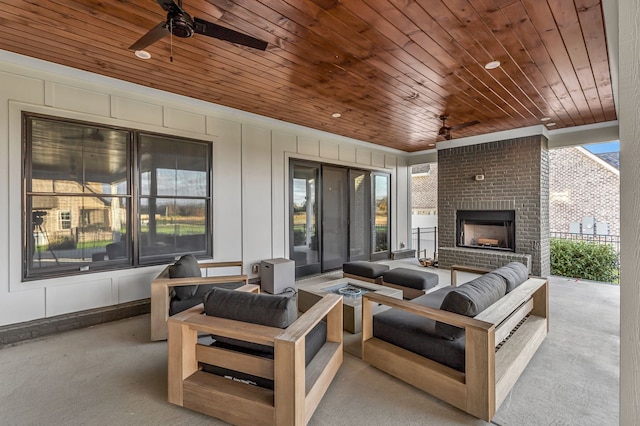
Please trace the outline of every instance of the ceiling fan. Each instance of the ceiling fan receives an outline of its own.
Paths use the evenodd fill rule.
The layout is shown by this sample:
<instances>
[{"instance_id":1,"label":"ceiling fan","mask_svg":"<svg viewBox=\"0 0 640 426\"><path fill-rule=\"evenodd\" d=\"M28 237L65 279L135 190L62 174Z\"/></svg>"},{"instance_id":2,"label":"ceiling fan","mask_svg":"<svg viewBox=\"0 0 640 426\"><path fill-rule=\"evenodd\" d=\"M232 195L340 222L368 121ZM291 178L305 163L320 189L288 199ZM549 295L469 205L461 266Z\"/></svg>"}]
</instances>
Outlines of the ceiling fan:
<instances>
[{"instance_id":1,"label":"ceiling fan","mask_svg":"<svg viewBox=\"0 0 640 426\"><path fill-rule=\"evenodd\" d=\"M443 136L447 141L452 139L451 131L459 130L463 128L475 125L481 123L476 120L459 124L452 126L447 126L446 121L449 117L446 115L442 115L438 118L442 121L442 126L438 132L438 136Z\"/></svg>"},{"instance_id":2,"label":"ceiling fan","mask_svg":"<svg viewBox=\"0 0 640 426\"><path fill-rule=\"evenodd\" d=\"M169 34L184 38L188 38L195 34L200 34L237 44L264 51L267 47L268 43L264 41L228 28L191 16L182 9L182 0L178 0L177 4L174 0L156 0L159 5L167 12L167 19L153 28L128 48L131 50L142 50Z\"/></svg>"}]
</instances>

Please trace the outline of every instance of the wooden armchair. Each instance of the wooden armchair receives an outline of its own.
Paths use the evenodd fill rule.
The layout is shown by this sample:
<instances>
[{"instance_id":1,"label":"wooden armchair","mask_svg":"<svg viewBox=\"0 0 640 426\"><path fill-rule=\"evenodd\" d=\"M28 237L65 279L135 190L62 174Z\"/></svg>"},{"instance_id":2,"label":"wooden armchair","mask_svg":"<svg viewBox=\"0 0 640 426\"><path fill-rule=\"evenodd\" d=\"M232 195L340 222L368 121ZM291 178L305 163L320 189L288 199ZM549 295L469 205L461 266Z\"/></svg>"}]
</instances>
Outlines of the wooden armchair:
<instances>
[{"instance_id":1,"label":"wooden armchair","mask_svg":"<svg viewBox=\"0 0 640 426\"><path fill-rule=\"evenodd\" d=\"M225 284L234 283L245 283L235 290L240 291L259 292L259 286L248 284L248 276L241 274L243 263L240 261L232 261L230 262L211 262L199 263L199 269L204 270L211 268L228 268L232 267L239 268L240 274L208 277L186 278L170 278L168 266L151 282L151 308L150 319L151 341L167 340L167 328L166 323L169 316L172 288L181 286Z\"/></svg>"},{"instance_id":2,"label":"wooden armchair","mask_svg":"<svg viewBox=\"0 0 640 426\"><path fill-rule=\"evenodd\" d=\"M476 316L470 317L372 293L363 294L362 360L458 408L489 422L548 333L548 283L545 279L530 278ZM373 326L373 304L383 304L409 313L464 329L465 336L464 357L464 370L460 371L375 337Z\"/></svg>"},{"instance_id":3,"label":"wooden armchair","mask_svg":"<svg viewBox=\"0 0 640 426\"><path fill-rule=\"evenodd\" d=\"M303 425L308 422L341 365L343 360L343 318L342 297L331 294L326 296L284 329L204 315L202 305L172 316L168 321L168 399L171 403L195 410L233 424L246 425ZM205 345L198 342L198 333L205 333L273 347L273 360L228 349ZM202 370L202 363L248 374L273 381L273 390L219 376ZM305 338L323 318L327 318L326 340L309 364L305 366Z\"/></svg>"}]
</instances>

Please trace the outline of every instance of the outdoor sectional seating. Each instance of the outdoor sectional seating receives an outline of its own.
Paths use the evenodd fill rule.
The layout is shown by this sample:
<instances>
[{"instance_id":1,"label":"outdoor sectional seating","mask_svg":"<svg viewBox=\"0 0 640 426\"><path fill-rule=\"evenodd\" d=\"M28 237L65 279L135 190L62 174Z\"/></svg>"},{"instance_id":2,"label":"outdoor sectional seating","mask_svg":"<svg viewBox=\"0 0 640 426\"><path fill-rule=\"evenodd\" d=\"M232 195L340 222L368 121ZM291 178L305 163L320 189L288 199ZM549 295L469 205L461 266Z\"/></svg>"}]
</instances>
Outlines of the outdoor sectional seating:
<instances>
[{"instance_id":1,"label":"outdoor sectional seating","mask_svg":"<svg viewBox=\"0 0 640 426\"><path fill-rule=\"evenodd\" d=\"M511 263L457 287L445 287L409 301L399 300L373 293L363 294L362 360L479 418L489 422L548 333L548 283L545 279L528 277L527 267L518 263ZM374 316L372 312L373 304L383 304L392 308Z\"/></svg>"}]
</instances>

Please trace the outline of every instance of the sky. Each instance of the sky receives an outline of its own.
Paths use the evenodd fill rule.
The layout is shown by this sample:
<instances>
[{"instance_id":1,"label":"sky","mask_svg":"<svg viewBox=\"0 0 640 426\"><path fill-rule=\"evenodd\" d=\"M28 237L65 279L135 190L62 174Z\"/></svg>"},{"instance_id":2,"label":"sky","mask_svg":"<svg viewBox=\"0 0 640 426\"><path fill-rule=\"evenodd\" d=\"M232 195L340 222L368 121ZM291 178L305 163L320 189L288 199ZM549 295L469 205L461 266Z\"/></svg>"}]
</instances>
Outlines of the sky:
<instances>
[{"instance_id":1,"label":"sky","mask_svg":"<svg viewBox=\"0 0 640 426\"><path fill-rule=\"evenodd\" d=\"M594 144L584 145L583 147L591 152L595 154L601 153L612 152L619 152L620 148L619 140L614 142L602 143L598 144Z\"/></svg>"}]
</instances>

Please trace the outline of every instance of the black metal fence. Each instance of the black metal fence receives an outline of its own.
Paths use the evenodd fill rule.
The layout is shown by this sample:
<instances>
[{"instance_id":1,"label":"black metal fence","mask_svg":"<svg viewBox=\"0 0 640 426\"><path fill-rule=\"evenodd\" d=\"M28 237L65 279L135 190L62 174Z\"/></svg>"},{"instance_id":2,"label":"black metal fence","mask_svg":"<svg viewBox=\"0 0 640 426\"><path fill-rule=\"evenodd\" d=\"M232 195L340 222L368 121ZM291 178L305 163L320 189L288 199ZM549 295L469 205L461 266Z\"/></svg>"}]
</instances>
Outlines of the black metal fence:
<instances>
[{"instance_id":1,"label":"black metal fence","mask_svg":"<svg viewBox=\"0 0 640 426\"><path fill-rule=\"evenodd\" d=\"M412 228L412 245L411 247L416 249L416 254L418 258L428 258L435 259L437 252L437 227L419 227L417 228Z\"/></svg>"},{"instance_id":2,"label":"black metal fence","mask_svg":"<svg viewBox=\"0 0 640 426\"><path fill-rule=\"evenodd\" d=\"M550 235L551 238L563 239L581 241L591 242L599 244L608 244L612 246L619 255L620 249L620 236L616 235L599 235L585 234L562 232L551 232Z\"/></svg>"}]
</instances>

